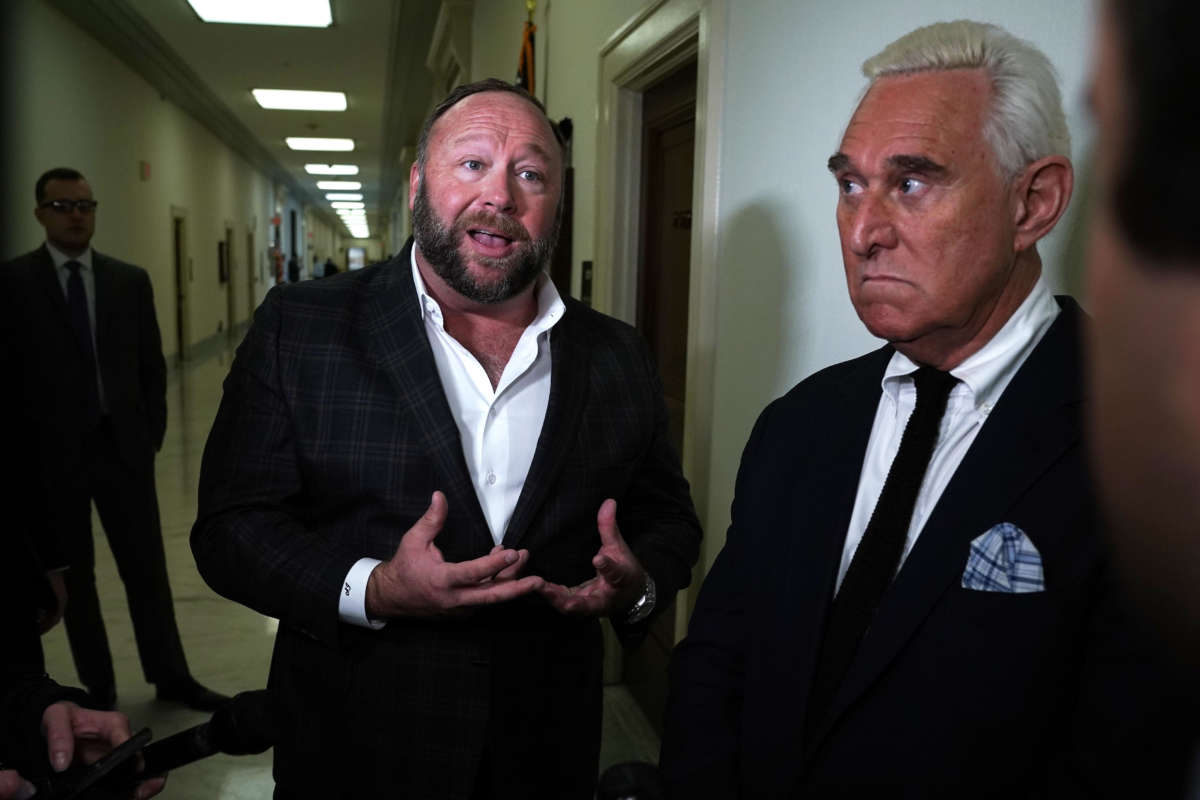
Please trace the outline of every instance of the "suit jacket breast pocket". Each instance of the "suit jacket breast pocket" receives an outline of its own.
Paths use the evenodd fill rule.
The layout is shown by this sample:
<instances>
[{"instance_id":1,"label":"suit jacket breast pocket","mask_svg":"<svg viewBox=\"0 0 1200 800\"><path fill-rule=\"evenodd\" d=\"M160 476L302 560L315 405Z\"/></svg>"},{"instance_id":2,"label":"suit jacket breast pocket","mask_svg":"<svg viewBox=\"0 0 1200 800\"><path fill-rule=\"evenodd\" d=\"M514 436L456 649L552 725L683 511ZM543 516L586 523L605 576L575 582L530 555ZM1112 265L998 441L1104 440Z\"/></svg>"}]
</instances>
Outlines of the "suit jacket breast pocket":
<instances>
[{"instance_id":1,"label":"suit jacket breast pocket","mask_svg":"<svg viewBox=\"0 0 1200 800\"><path fill-rule=\"evenodd\" d=\"M951 588L942 605L942 612L934 618L947 626L942 633L968 661L977 663L981 660L1009 662L1035 661L1042 654L1055 649L1063 636L1068 636L1070 626L1064 616L1064 611L1052 592L1025 593L993 592L965 589L957 585Z\"/></svg>"}]
</instances>

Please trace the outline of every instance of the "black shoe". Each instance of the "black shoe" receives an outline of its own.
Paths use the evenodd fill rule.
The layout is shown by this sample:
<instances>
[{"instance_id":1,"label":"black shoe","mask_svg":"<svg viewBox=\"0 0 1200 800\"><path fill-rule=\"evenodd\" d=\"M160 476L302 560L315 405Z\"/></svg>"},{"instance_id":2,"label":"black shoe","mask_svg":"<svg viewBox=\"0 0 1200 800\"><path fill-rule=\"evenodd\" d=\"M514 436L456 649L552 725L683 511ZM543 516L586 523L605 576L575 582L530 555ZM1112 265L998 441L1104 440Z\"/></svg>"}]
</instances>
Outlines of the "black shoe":
<instances>
[{"instance_id":1,"label":"black shoe","mask_svg":"<svg viewBox=\"0 0 1200 800\"><path fill-rule=\"evenodd\" d=\"M178 703L199 711L214 712L228 702L230 698L207 688L190 677L157 686L156 699L160 701Z\"/></svg>"},{"instance_id":2,"label":"black shoe","mask_svg":"<svg viewBox=\"0 0 1200 800\"><path fill-rule=\"evenodd\" d=\"M116 709L116 691L114 686L110 686L98 689L92 689L87 692L89 699L88 706L94 709L104 711L112 711Z\"/></svg>"}]
</instances>

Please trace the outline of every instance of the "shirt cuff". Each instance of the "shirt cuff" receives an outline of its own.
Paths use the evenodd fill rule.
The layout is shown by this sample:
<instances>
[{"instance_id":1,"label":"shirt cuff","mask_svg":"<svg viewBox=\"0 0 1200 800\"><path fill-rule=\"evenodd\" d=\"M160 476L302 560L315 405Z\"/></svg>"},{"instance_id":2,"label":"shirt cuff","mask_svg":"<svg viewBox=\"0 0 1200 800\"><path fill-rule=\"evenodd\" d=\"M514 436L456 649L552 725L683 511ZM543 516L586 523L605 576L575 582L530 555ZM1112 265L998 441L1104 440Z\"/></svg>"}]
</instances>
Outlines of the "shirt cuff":
<instances>
[{"instance_id":1,"label":"shirt cuff","mask_svg":"<svg viewBox=\"0 0 1200 800\"><path fill-rule=\"evenodd\" d=\"M382 561L372 558L361 558L351 568L346 576L339 600L339 617L343 622L377 630L386 626L386 620L373 620L368 617L365 608L365 598L368 580L372 571Z\"/></svg>"}]
</instances>

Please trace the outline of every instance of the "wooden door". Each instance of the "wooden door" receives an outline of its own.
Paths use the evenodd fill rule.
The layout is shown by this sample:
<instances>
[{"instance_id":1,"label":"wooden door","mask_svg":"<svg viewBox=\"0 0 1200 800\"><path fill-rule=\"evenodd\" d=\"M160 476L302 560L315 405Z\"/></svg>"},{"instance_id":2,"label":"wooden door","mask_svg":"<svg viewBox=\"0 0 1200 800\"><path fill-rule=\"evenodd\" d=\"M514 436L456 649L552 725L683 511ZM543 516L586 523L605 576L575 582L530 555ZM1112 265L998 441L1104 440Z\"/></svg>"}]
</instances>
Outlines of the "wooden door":
<instances>
[{"instance_id":1,"label":"wooden door","mask_svg":"<svg viewBox=\"0 0 1200 800\"><path fill-rule=\"evenodd\" d=\"M662 378L671 441L677 453L681 451L686 383L692 196L695 138L696 62L691 62L646 91L643 99L641 225L637 315L637 325L650 346ZM657 617L645 642L626 656L623 678L655 728L660 731L666 699L667 668L674 643L674 612L670 607Z\"/></svg>"}]
</instances>

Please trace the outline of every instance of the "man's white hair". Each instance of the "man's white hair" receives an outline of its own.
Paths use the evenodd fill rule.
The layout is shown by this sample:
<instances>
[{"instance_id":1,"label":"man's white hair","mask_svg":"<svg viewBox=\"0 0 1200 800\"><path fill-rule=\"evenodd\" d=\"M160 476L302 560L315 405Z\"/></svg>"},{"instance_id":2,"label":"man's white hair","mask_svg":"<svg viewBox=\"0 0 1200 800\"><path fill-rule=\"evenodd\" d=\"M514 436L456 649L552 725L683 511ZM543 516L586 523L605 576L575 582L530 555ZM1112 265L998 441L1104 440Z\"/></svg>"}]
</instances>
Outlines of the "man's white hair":
<instances>
[{"instance_id":1,"label":"man's white hair","mask_svg":"<svg viewBox=\"0 0 1200 800\"><path fill-rule=\"evenodd\" d=\"M990 78L992 87L991 108L982 133L991 146L1003 177L1010 179L1032 162L1049 155L1070 156L1070 138L1054 68L1047 57L1033 45L994 25L965 20L933 24L917 29L896 40L863 64L863 74L873 81L885 76L957 69L982 68Z\"/></svg>"}]
</instances>

